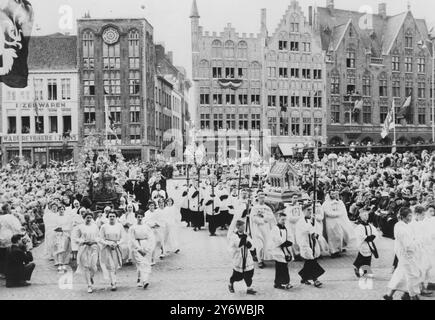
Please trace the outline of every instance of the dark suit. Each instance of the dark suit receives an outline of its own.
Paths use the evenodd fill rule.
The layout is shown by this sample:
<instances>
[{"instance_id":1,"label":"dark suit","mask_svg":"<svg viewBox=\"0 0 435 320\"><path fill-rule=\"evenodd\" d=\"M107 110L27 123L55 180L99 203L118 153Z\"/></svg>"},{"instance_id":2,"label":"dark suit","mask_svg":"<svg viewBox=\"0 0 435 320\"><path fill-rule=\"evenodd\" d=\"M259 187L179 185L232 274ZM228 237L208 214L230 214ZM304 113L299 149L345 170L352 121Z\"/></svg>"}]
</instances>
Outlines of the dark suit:
<instances>
[{"instance_id":1,"label":"dark suit","mask_svg":"<svg viewBox=\"0 0 435 320\"><path fill-rule=\"evenodd\" d=\"M17 287L22 286L25 281L30 281L31 277L36 264L32 263L33 259L32 253L24 250L20 247L16 245L12 245L7 255L6 262L6 268L5 272L6 278L6 287Z\"/></svg>"},{"instance_id":2,"label":"dark suit","mask_svg":"<svg viewBox=\"0 0 435 320\"><path fill-rule=\"evenodd\" d=\"M161 190L167 191L166 188L166 180L162 175L162 178L158 181L154 182L154 183L151 187L151 192L155 190L156 190L156 185L159 184L161 185Z\"/></svg>"},{"instance_id":3,"label":"dark suit","mask_svg":"<svg viewBox=\"0 0 435 320\"><path fill-rule=\"evenodd\" d=\"M128 193L133 194L135 195L137 202L138 200L141 204L140 205L140 209L145 210L147 209L147 205L150 198L150 192L148 184L146 181L133 181L129 180L124 187L124 188Z\"/></svg>"}]
</instances>

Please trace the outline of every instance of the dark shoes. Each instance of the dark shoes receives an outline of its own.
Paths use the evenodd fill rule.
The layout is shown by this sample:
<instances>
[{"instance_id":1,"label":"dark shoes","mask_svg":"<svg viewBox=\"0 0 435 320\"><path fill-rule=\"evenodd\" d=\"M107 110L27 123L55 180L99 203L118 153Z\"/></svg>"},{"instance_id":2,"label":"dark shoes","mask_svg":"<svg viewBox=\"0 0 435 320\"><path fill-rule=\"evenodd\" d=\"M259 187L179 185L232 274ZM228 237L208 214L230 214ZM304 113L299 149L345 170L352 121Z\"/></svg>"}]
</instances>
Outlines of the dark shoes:
<instances>
[{"instance_id":1,"label":"dark shoes","mask_svg":"<svg viewBox=\"0 0 435 320\"><path fill-rule=\"evenodd\" d=\"M321 288L323 285L320 281L316 280L314 283L314 286L317 288Z\"/></svg>"},{"instance_id":2,"label":"dark shoes","mask_svg":"<svg viewBox=\"0 0 435 320\"><path fill-rule=\"evenodd\" d=\"M253 289L247 289L247 294L250 295L255 295L258 293Z\"/></svg>"},{"instance_id":3,"label":"dark shoes","mask_svg":"<svg viewBox=\"0 0 435 320\"><path fill-rule=\"evenodd\" d=\"M274 287L276 289L285 290L289 290L293 288L293 286L289 284L285 285L283 284L279 285L275 284Z\"/></svg>"},{"instance_id":4,"label":"dark shoes","mask_svg":"<svg viewBox=\"0 0 435 320\"><path fill-rule=\"evenodd\" d=\"M301 284L309 285L313 285L312 284L310 281L306 280L301 280Z\"/></svg>"},{"instance_id":5,"label":"dark shoes","mask_svg":"<svg viewBox=\"0 0 435 320\"><path fill-rule=\"evenodd\" d=\"M229 284L228 287L228 288L230 292L231 293L235 293L235 292L233 284Z\"/></svg>"},{"instance_id":6,"label":"dark shoes","mask_svg":"<svg viewBox=\"0 0 435 320\"><path fill-rule=\"evenodd\" d=\"M267 265L263 262L259 262L258 266L260 269L264 269L266 266Z\"/></svg>"},{"instance_id":7,"label":"dark shoes","mask_svg":"<svg viewBox=\"0 0 435 320\"><path fill-rule=\"evenodd\" d=\"M144 290L148 288L149 284L150 283L145 283L143 286L143 288Z\"/></svg>"},{"instance_id":8,"label":"dark shoes","mask_svg":"<svg viewBox=\"0 0 435 320\"><path fill-rule=\"evenodd\" d=\"M384 300L391 301L393 300L393 297L389 295L385 294L383 297Z\"/></svg>"}]
</instances>

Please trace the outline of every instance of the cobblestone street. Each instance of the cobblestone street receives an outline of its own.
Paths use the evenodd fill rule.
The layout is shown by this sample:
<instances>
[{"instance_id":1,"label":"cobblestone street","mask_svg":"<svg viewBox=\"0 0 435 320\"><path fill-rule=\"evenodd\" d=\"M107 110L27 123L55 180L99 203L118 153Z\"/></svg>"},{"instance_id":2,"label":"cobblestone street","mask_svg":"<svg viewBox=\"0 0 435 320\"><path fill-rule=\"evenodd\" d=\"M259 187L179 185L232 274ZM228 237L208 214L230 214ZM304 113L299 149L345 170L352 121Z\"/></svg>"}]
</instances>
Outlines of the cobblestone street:
<instances>
[{"instance_id":1,"label":"cobblestone street","mask_svg":"<svg viewBox=\"0 0 435 320\"><path fill-rule=\"evenodd\" d=\"M134 300L138 299L151 300L155 299L176 300L230 300L234 299L283 300L313 299L318 300L377 300L382 298L391 275L391 267L394 257L392 240L381 238L377 243L381 258L373 261L373 269L375 274L373 289L367 290L361 289L353 271L352 264L357 252L351 251L336 259L323 259L319 262L327 272L321 279L324 284L322 289L301 285L297 272L302 268L302 262L291 262L291 281L295 288L289 291L282 291L273 288L274 266L271 261L266 269L255 269L254 286L258 293L255 297L245 295L245 286L241 283L235 284L236 294L230 294L227 288L228 280L232 271L231 260L227 250L226 231L218 231L219 237L209 237L207 231L196 232L183 227L180 231L181 245L181 253L172 255L161 261L154 267L149 288L145 291L136 287L136 267L124 267L118 274L118 292L110 291L100 272L95 279L95 293L87 294L83 275L73 274L73 288L61 290L58 283L60 277L52 263L43 258L43 245L34 251L35 261L37 266L32 279L32 287L13 289L5 289L5 280L0 280L0 299L41 299L45 300L56 299L70 300L97 299L121 299ZM178 191L173 189L168 193L176 198Z\"/></svg>"}]
</instances>

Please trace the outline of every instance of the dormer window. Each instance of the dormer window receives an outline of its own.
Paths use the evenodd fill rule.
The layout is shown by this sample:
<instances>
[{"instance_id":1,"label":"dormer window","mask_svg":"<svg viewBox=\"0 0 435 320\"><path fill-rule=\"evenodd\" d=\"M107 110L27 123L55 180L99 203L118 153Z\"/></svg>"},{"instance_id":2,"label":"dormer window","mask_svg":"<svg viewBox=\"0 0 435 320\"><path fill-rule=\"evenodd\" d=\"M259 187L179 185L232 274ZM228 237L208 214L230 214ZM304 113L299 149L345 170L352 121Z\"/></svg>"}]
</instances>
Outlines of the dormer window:
<instances>
[{"instance_id":1,"label":"dormer window","mask_svg":"<svg viewBox=\"0 0 435 320\"><path fill-rule=\"evenodd\" d=\"M407 33L405 36L405 47L408 48L413 48L413 38L411 33Z\"/></svg>"},{"instance_id":2,"label":"dormer window","mask_svg":"<svg viewBox=\"0 0 435 320\"><path fill-rule=\"evenodd\" d=\"M354 32L352 27L350 27L349 30L349 37L354 37Z\"/></svg>"},{"instance_id":3,"label":"dormer window","mask_svg":"<svg viewBox=\"0 0 435 320\"><path fill-rule=\"evenodd\" d=\"M346 64L347 68L355 68L355 64L356 56L355 52L353 52L349 51L348 53L347 51L347 55Z\"/></svg>"}]
</instances>

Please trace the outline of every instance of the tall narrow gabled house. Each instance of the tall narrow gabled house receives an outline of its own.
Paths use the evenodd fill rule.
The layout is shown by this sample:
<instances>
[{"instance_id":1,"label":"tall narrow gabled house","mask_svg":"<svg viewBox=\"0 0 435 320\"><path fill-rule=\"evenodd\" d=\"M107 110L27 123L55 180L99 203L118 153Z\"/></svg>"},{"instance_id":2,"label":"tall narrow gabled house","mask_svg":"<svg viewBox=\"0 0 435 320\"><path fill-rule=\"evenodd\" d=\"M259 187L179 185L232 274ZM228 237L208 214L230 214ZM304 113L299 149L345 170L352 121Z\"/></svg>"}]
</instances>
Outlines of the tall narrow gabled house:
<instances>
[{"instance_id":1,"label":"tall narrow gabled house","mask_svg":"<svg viewBox=\"0 0 435 320\"><path fill-rule=\"evenodd\" d=\"M380 3L377 14L370 14L334 8L334 0L328 0L326 7L313 9L314 30L320 35L323 49L326 55L328 143L332 145L347 145L353 142L360 145L375 144L392 145L393 136L382 139L380 134L386 117L394 101L397 112L397 144L404 144L431 141L431 105L430 101L432 60L427 44L428 36L428 29L425 21L414 17L409 7L405 12L392 16L388 16L386 4ZM400 109L408 97L411 97L411 107L402 113Z\"/></svg>"}]
</instances>

